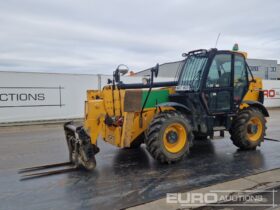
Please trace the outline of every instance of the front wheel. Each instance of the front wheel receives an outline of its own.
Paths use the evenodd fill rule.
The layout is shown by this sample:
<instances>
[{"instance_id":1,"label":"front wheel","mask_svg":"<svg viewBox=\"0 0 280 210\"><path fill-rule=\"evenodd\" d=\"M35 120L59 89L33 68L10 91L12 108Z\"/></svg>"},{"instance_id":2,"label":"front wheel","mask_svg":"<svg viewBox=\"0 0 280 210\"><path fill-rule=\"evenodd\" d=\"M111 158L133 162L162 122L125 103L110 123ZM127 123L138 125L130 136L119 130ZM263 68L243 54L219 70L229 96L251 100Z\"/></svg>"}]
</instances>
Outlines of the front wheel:
<instances>
[{"instance_id":1,"label":"front wheel","mask_svg":"<svg viewBox=\"0 0 280 210\"><path fill-rule=\"evenodd\" d=\"M173 111L165 111L160 113L154 118L149 127L147 131L147 135L145 141L147 148L149 152L154 158L162 163L171 163L176 162L180 160L189 152L189 148L192 142L193 137L191 124L190 123L186 116L181 113L182 112L171 110Z\"/></svg>"},{"instance_id":2,"label":"front wheel","mask_svg":"<svg viewBox=\"0 0 280 210\"><path fill-rule=\"evenodd\" d=\"M244 150L251 150L256 149L257 146L260 146L261 143L264 139L266 127L266 121L264 116L262 112L258 109L249 107L239 112L239 113L233 122L233 123L229 131L231 135L231 139L234 145Z\"/></svg>"}]
</instances>

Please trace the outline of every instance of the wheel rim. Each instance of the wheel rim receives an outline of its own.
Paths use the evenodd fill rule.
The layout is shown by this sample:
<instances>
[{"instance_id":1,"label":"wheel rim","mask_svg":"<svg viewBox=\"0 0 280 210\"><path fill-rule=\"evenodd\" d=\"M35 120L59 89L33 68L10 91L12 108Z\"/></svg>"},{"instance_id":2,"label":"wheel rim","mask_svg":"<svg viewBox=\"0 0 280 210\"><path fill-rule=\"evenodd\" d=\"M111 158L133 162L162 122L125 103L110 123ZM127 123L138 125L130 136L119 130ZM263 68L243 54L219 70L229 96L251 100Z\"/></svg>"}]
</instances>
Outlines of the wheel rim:
<instances>
[{"instance_id":1,"label":"wheel rim","mask_svg":"<svg viewBox=\"0 0 280 210\"><path fill-rule=\"evenodd\" d=\"M184 148L187 141L187 132L185 128L182 124L178 123L175 123L171 124L166 128L164 132L163 139L164 145L167 151L171 153L177 153L181 151Z\"/></svg>"},{"instance_id":2,"label":"wheel rim","mask_svg":"<svg viewBox=\"0 0 280 210\"><path fill-rule=\"evenodd\" d=\"M263 130L263 126L261 121L258 117L254 117L250 119L247 126L247 135L249 140L251 141L255 141L259 140L262 134Z\"/></svg>"}]
</instances>

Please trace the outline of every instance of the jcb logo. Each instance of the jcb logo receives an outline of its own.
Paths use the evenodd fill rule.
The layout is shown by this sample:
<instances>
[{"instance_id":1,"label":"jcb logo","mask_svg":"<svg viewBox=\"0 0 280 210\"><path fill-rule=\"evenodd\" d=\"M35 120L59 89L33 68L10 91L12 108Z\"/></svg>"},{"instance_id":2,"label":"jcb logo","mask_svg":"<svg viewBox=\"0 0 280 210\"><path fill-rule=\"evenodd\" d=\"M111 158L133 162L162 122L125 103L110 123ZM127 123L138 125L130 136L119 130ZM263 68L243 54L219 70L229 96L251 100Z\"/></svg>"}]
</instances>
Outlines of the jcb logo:
<instances>
[{"instance_id":1,"label":"jcb logo","mask_svg":"<svg viewBox=\"0 0 280 210\"><path fill-rule=\"evenodd\" d=\"M264 90L264 96L267 98L274 98L276 95L276 91L272 89L268 90Z\"/></svg>"}]
</instances>

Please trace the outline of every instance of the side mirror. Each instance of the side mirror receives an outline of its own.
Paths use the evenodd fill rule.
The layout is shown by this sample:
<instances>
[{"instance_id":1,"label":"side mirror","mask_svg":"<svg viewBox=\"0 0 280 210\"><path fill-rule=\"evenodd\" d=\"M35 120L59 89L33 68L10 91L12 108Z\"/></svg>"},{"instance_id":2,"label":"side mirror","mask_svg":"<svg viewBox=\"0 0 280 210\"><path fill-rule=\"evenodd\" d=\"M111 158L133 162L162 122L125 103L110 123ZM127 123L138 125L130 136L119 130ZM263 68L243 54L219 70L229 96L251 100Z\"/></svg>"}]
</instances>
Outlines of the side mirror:
<instances>
[{"instance_id":1,"label":"side mirror","mask_svg":"<svg viewBox=\"0 0 280 210\"><path fill-rule=\"evenodd\" d=\"M128 66L124 65L125 64L120 64L119 66L118 64L117 70L115 70L119 72L121 76L126 75L124 74L128 73L129 69Z\"/></svg>"},{"instance_id":2,"label":"side mirror","mask_svg":"<svg viewBox=\"0 0 280 210\"><path fill-rule=\"evenodd\" d=\"M128 73L128 69L120 69L119 72L121 76L126 75L124 74Z\"/></svg>"},{"instance_id":3,"label":"side mirror","mask_svg":"<svg viewBox=\"0 0 280 210\"><path fill-rule=\"evenodd\" d=\"M116 70L115 70L113 74L115 82L118 83L120 82L120 76L122 76L126 74L127 72L128 74L129 69L126 65L122 64L118 65L118 66Z\"/></svg>"}]
</instances>

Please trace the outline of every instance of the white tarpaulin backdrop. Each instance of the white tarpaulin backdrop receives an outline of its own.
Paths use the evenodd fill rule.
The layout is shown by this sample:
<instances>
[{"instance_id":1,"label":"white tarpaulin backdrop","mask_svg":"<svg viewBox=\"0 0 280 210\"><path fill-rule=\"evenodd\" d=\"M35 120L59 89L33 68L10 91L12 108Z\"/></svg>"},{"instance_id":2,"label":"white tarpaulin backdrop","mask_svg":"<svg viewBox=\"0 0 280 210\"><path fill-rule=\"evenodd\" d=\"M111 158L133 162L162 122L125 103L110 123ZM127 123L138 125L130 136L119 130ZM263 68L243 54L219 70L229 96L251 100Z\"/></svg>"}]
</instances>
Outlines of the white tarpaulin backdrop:
<instances>
[{"instance_id":1,"label":"white tarpaulin backdrop","mask_svg":"<svg viewBox=\"0 0 280 210\"><path fill-rule=\"evenodd\" d=\"M106 75L64 74L40 73L12 72L0 72L0 123L19 122L31 121L54 120L65 119L82 118L84 114L84 102L86 98L86 90L91 89L97 89L103 86L107 83L107 79L113 77ZM121 79L126 83L130 83L141 82L142 77L122 77ZM169 81L169 78L156 78L156 81Z\"/></svg>"},{"instance_id":2,"label":"white tarpaulin backdrop","mask_svg":"<svg viewBox=\"0 0 280 210\"><path fill-rule=\"evenodd\" d=\"M4 72L0 72L0 123L20 122L29 121L56 120L63 119L82 118L84 111L84 102L86 98L86 89L97 89L106 84L108 78L112 76L108 76L69 74L58 74L38 73ZM265 106L270 107L280 107L280 81L269 80L263 81L265 97ZM141 82L141 77L122 77L122 80L126 83L137 82ZM167 78L157 78L157 81L171 81Z\"/></svg>"}]
</instances>

